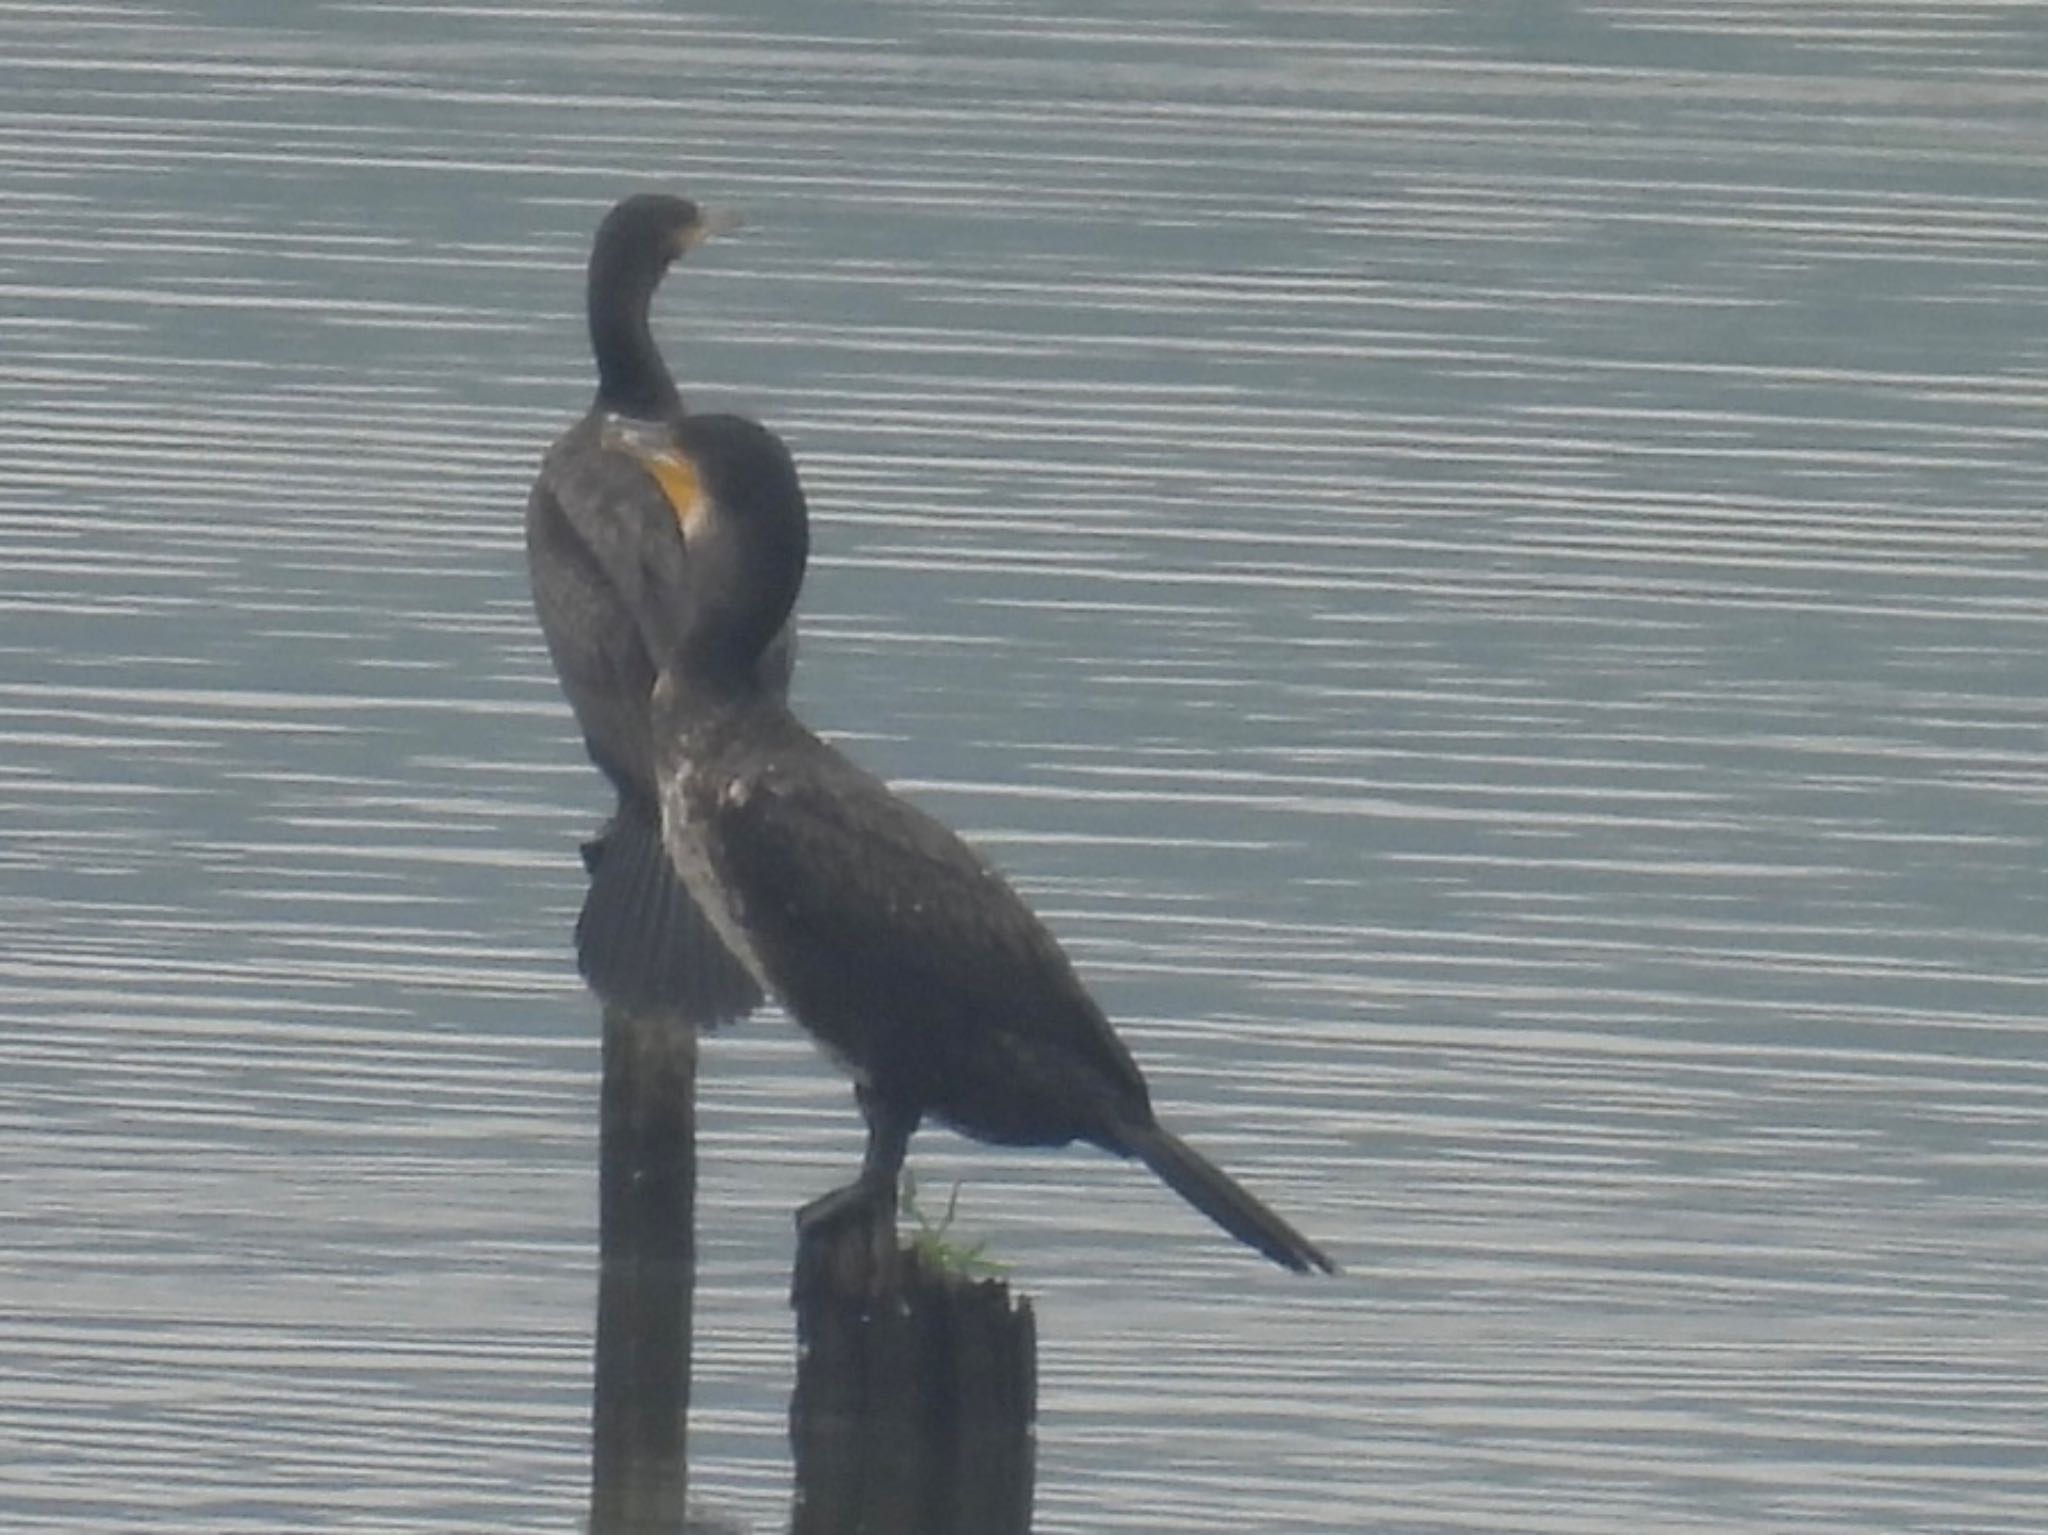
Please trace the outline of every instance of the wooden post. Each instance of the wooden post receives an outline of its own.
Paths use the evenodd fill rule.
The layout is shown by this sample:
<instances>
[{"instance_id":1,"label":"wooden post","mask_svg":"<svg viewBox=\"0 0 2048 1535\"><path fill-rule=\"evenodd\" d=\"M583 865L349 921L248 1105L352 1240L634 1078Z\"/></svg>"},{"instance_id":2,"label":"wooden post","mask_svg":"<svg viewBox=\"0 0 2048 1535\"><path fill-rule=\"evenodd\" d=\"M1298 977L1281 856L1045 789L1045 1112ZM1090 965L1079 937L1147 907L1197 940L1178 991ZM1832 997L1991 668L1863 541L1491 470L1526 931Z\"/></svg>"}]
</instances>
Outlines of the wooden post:
<instances>
[{"instance_id":1,"label":"wooden post","mask_svg":"<svg viewBox=\"0 0 2048 1535\"><path fill-rule=\"evenodd\" d=\"M595 1535L650 1535L684 1528L694 1273L695 1107L697 1041L694 1029L678 1016L644 1016L607 1006L604 1014L600 1141L600 1269L596 1340L590 1531Z\"/></svg>"},{"instance_id":2,"label":"wooden post","mask_svg":"<svg viewBox=\"0 0 2048 1535\"><path fill-rule=\"evenodd\" d=\"M948 1270L920 1249L854 1220L807 1230L799 1242L792 1297L798 1320L799 1364L790 1424L798 1481L792 1535L1028 1535L1032 1504L1035 1401L1035 1319L1028 1299L1013 1300L1007 1283Z\"/></svg>"}]
</instances>

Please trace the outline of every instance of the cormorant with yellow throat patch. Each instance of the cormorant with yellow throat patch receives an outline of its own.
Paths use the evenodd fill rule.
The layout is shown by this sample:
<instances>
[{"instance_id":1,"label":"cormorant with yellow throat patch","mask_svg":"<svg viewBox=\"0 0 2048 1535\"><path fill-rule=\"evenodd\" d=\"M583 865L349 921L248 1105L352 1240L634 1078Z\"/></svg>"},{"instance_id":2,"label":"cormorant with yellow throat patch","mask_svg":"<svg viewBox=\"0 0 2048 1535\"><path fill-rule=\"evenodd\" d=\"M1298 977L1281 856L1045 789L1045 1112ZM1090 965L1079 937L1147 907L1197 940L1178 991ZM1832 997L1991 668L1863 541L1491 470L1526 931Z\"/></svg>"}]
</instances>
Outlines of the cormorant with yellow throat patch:
<instances>
[{"instance_id":1,"label":"cormorant with yellow throat patch","mask_svg":"<svg viewBox=\"0 0 2048 1535\"><path fill-rule=\"evenodd\" d=\"M626 559L680 515L671 491L620 444L658 452L689 415L651 334L648 310L669 264L733 221L677 196L640 193L612 207L596 233L588 264L587 315L599 386L588 412L550 447L528 500L526 538L535 605L555 667L592 759L617 789L617 807L610 823L583 851L592 882L576 929L579 969L603 1001L643 1012L673 1012L705 1027L745 1014L760 1002L760 991L679 883L662 849L648 702L656 674L633 616L634 597L613 587L613 572L632 570ZM793 661L793 629L785 629L755 657L757 684L777 697L786 689Z\"/></svg>"}]
</instances>

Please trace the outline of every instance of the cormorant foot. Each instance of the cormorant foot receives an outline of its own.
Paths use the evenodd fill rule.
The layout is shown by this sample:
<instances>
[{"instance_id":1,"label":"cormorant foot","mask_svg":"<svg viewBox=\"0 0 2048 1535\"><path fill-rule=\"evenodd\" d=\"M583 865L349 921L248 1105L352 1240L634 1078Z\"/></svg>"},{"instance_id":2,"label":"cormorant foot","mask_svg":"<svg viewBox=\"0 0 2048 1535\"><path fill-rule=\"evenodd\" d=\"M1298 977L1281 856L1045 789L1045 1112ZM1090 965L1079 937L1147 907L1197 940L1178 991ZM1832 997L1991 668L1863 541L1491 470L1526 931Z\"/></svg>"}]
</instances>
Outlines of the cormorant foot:
<instances>
[{"instance_id":1,"label":"cormorant foot","mask_svg":"<svg viewBox=\"0 0 2048 1535\"><path fill-rule=\"evenodd\" d=\"M858 1178L801 1206L796 1213L796 1225L800 1235L807 1235L844 1222L866 1221L893 1233L896 1211L896 1191L893 1186L884 1188L865 1178Z\"/></svg>"},{"instance_id":2,"label":"cormorant foot","mask_svg":"<svg viewBox=\"0 0 2048 1535\"><path fill-rule=\"evenodd\" d=\"M864 1177L804 1204L796 1214L800 1272L808 1254L825 1261L839 1277L834 1283L850 1293L885 1290L898 1272L899 1245L896 1227L896 1188Z\"/></svg>"}]
</instances>

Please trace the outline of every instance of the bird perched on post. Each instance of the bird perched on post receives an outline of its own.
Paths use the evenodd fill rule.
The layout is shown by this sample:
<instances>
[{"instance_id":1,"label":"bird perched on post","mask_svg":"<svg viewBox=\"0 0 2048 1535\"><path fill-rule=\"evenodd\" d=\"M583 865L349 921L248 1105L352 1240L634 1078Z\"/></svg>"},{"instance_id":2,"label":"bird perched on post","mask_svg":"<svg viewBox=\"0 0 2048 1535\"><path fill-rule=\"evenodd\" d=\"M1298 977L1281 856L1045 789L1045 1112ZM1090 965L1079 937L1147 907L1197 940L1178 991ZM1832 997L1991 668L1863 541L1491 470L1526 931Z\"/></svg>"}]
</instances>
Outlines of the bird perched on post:
<instances>
[{"instance_id":1,"label":"bird perched on post","mask_svg":"<svg viewBox=\"0 0 2048 1535\"><path fill-rule=\"evenodd\" d=\"M674 510L634 547L615 542L604 550L659 674L650 712L666 849L690 892L734 956L852 1076L869 1131L865 1162L854 1183L805 1207L802 1223L859 1215L894 1222L899 1174L912 1133L927 1115L988 1143L1054 1146L1080 1140L1144 1163L1231 1235L1291 1270L1334 1269L1318 1247L1157 1122L1140 1070L1043 922L968 844L806 729L762 670L797 601L809 548L806 506L793 460L776 436L744 418L683 416L658 438L611 433L610 445L637 458Z\"/></svg>"},{"instance_id":2,"label":"bird perched on post","mask_svg":"<svg viewBox=\"0 0 2048 1535\"><path fill-rule=\"evenodd\" d=\"M587 315L599 385L589 410L549 448L529 497L525 535L535 605L555 668L593 760L615 787L618 805L608 825L584 850L592 883L576 928L579 969L603 1000L641 1012L675 1013L703 1027L743 1015L761 1000L757 985L709 925L663 855L648 702L656 673L631 610L606 573L674 516L669 501L638 459L607 440L657 449L688 415L651 333L649 315L653 295L671 263L735 220L675 196L640 193L614 205L597 229L588 264ZM793 631L785 630L756 657L759 685L778 695L786 689L793 662Z\"/></svg>"}]
</instances>

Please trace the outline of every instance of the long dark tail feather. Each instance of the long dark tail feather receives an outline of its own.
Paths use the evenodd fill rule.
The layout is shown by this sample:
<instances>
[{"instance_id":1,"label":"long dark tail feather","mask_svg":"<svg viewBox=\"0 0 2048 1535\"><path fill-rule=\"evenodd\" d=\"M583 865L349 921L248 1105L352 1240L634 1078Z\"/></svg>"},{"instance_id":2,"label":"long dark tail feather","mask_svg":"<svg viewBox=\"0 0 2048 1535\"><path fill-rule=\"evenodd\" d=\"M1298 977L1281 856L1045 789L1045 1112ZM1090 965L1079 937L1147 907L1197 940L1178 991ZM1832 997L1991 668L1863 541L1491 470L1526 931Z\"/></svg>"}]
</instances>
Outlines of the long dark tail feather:
<instances>
[{"instance_id":1,"label":"long dark tail feather","mask_svg":"<svg viewBox=\"0 0 2048 1535\"><path fill-rule=\"evenodd\" d=\"M1292 1271L1336 1273L1334 1263L1315 1245L1199 1153L1164 1128L1155 1125L1143 1131L1124 1135L1123 1143L1174 1190L1233 1237Z\"/></svg>"},{"instance_id":2,"label":"long dark tail feather","mask_svg":"<svg viewBox=\"0 0 2048 1535\"><path fill-rule=\"evenodd\" d=\"M579 971L604 1003L640 1013L674 1013L701 1029L711 1029L747 1014L763 1000L758 986L726 947L679 881L663 847L658 826L644 810L625 803L598 839L584 849L592 881L576 929Z\"/></svg>"}]
</instances>

